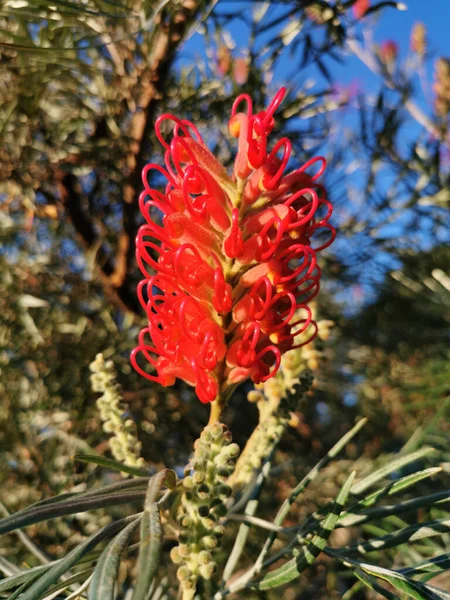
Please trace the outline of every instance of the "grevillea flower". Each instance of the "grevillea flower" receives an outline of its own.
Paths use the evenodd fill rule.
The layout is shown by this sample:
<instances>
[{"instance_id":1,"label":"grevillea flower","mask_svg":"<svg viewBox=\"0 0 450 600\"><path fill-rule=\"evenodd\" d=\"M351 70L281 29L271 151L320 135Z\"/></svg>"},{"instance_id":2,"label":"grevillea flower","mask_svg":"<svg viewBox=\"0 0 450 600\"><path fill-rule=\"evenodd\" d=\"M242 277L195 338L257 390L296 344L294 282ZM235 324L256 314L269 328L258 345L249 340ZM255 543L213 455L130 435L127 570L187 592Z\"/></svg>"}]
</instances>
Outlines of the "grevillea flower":
<instances>
[{"instance_id":1,"label":"grevillea flower","mask_svg":"<svg viewBox=\"0 0 450 600\"><path fill-rule=\"evenodd\" d=\"M356 0L352 7L353 13L356 19L361 19L366 13L370 7L370 0Z\"/></svg>"},{"instance_id":2,"label":"grevillea flower","mask_svg":"<svg viewBox=\"0 0 450 600\"><path fill-rule=\"evenodd\" d=\"M391 40L386 40L382 42L380 47L379 54L381 60L388 65L394 63L397 58L398 54L398 46L395 41Z\"/></svg>"},{"instance_id":3,"label":"grevillea flower","mask_svg":"<svg viewBox=\"0 0 450 600\"><path fill-rule=\"evenodd\" d=\"M266 110L254 113L251 98L244 93L233 104L228 130L239 142L232 176L205 146L198 130L191 122L166 114L157 119L155 131L165 151L165 168L156 164L147 164L142 173L144 188L139 200L145 222L137 235L137 260L144 277L138 288L138 297L147 314L148 324L140 333L138 346L130 357L136 370L148 379L169 387L179 378L194 386L199 399L205 403L224 397L233 385L250 378L257 383L266 381L278 371L282 354L313 339L317 330L308 304L318 293L321 272L315 254L332 243L336 233L328 221L332 211L324 189L317 181L325 168L325 158L314 158L296 170L284 173L291 154L291 142L284 136L269 149L268 138L274 127L274 114L286 93L282 87ZM148 181L150 175L163 175L167 182L164 192L152 187ZM165 138L161 130L169 121L173 125L170 139ZM318 230L326 232L326 239L312 243ZM145 360L154 368L148 372L141 366Z\"/></svg>"}]
</instances>

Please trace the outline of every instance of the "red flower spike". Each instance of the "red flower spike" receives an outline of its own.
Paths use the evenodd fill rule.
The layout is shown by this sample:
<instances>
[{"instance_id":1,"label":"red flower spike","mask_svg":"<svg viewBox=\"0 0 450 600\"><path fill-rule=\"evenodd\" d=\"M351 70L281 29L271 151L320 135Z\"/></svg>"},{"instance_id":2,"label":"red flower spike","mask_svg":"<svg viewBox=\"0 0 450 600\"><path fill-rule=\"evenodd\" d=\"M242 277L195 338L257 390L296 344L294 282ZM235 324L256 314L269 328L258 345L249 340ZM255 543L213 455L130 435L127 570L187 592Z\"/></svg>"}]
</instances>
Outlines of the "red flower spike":
<instances>
[{"instance_id":1,"label":"red flower spike","mask_svg":"<svg viewBox=\"0 0 450 600\"><path fill-rule=\"evenodd\" d=\"M265 110L253 114L252 99L246 94L239 96L232 107L229 131L239 141L232 177L209 151L196 127L188 121L164 114L156 122L156 134L164 149L165 167L149 163L142 172L144 189L139 198L140 210L146 222L139 230L136 241L137 262L144 277L137 290L138 298L147 315L147 325L139 335L138 346L132 353L131 362L137 371L151 381L171 386L178 377L194 387L199 399L205 403L219 399L230 386L249 378L258 384L276 375L283 353L310 342L318 332L307 303L319 292L321 272L315 254L332 243L336 230L328 223L333 210L322 185L317 182L326 166L324 157L315 157L293 172L285 173L292 151L291 143L286 137L269 146L269 138L274 126L274 115L286 92L283 87ZM164 191L153 189L148 181L150 170L155 170L168 181ZM314 249L312 243L318 230L330 234ZM173 131L167 135L169 124Z\"/></svg>"}]
</instances>

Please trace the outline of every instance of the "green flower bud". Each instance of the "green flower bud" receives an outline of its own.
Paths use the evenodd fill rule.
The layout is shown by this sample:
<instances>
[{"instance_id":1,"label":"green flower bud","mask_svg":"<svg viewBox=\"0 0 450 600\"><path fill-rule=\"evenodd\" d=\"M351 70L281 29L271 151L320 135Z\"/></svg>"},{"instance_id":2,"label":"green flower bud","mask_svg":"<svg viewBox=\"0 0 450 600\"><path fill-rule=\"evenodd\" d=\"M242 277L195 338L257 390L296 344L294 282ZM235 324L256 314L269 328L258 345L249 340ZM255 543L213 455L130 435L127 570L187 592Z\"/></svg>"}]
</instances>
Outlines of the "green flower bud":
<instances>
[{"instance_id":1,"label":"green flower bud","mask_svg":"<svg viewBox=\"0 0 450 600\"><path fill-rule=\"evenodd\" d=\"M170 553L170 557L172 561L174 564L178 564L182 562L182 558L179 551L179 547L175 547L171 549Z\"/></svg>"},{"instance_id":2,"label":"green flower bud","mask_svg":"<svg viewBox=\"0 0 450 600\"><path fill-rule=\"evenodd\" d=\"M207 460L209 456L209 448L204 448L200 446L196 452L197 459L198 459L195 464L195 469L198 470L205 469L207 465Z\"/></svg>"},{"instance_id":3,"label":"green flower bud","mask_svg":"<svg viewBox=\"0 0 450 600\"><path fill-rule=\"evenodd\" d=\"M205 517L201 519L201 523L203 527L207 530L209 530L213 528L215 524L215 522L212 517L212 515L208 516L210 517Z\"/></svg>"},{"instance_id":4,"label":"green flower bud","mask_svg":"<svg viewBox=\"0 0 450 600\"><path fill-rule=\"evenodd\" d=\"M177 569L177 577L180 582L187 582L187 580L191 577L192 573L190 569L185 565L182 566Z\"/></svg>"},{"instance_id":5,"label":"green flower bud","mask_svg":"<svg viewBox=\"0 0 450 600\"><path fill-rule=\"evenodd\" d=\"M225 527L222 525L215 525L213 529L213 532L216 536L221 537L224 535L225 531Z\"/></svg>"},{"instance_id":6,"label":"green flower bud","mask_svg":"<svg viewBox=\"0 0 450 600\"><path fill-rule=\"evenodd\" d=\"M179 543L178 549L180 556L185 558L186 557L190 555L190 549L188 544L182 543L180 545Z\"/></svg>"},{"instance_id":7,"label":"green flower bud","mask_svg":"<svg viewBox=\"0 0 450 600\"><path fill-rule=\"evenodd\" d=\"M210 431L214 439L218 440L222 438L223 434L226 430L226 427L222 424L219 423L215 423L211 426Z\"/></svg>"},{"instance_id":8,"label":"green flower bud","mask_svg":"<svg viewBox=\"0 0 450 600\"><path fill-rule=\"evenodd\" d=\"M234 443L232 443L226 447L227 453L229 457L235 458L239 455L240 451L238 444Z\"/></svg>"},{"instance_id":9,"label":"green flower bud","mask_svg":"<svg viewBox=\"0 0 450 600\"><path fill-rule=\"evenodd\" d=\"M205 548L211 550L217 547L218 543L218 541L216 537L209 535L208 536L204 536L202 539L202 543Z\"/></svg>"},{"instance_id":10,"label":"green flower bud","mask_svg":"<svg viewBox=\"0 0 450 600\"><path fill-rule=\"evenodd\" d=\"M201 436L201 440L207 444L209 444L213 441L213 437L211 433L211 432L206 429L202 432Z\"/></svg>"},{"instance_id":11,"label":"green flower bud","mask_svg":"<svg viewBox=\"0 0 450 600\"><path fill-rule=\"evenodd\" d=\"M194 471L192 478L195 485L199 485L203 483L205 479L205 473L200 471Z\"/></svg>"},{"instance_id":12,"label":"green flower bud","mask_svg":"<svg viewBox=\"0 0 450 600\"><path fill-rule=\"evenodd\" d=\"M192 518L187 515L183 515L185 516L182 516L180 523L183 528L188 528L192 526L193 522Z\"/></svg>"},{"instance_id":13,"label":"green flower bud","mask_svg":"<svg viewBox=\"0 0 450 600\"><path fill-rule=\"evenodd\" d=\"M210 552L206 550L202 550L198 555L198 560L199 564L203 565L207 564L212 560L212 556Z\"/></svg>"},{"instance_id":14,"label":"green flower bud","mask_svg":"<svg viewBox=\"0 0 450 600\"><path fill-rule=\"evenodd\" d=\"M199 568L199 572L202 577L206 580L212 579L211 578L214 573L216 569L216 563L212 562L207 563L209 564L201 565Z\"/></svg>"},{"instance_id":15,"label":"green flower bud","mask_svg":"<svg viewBox=\"0 0 450 600\"><path fill-rule=\"evenodd\" d=\"M220 452L214 459L214 463L218 466L223 468L224 467L228 464L229 458L227 454Z\"/></svg>"},{"instance_id":16,"label":"green flower bud","mask_svg":"<svg viewBox=\"0 0 450 600\"><path fill-rule=\"evenodd\" d=\"M187 476L182 480L182 484L184 488L188 490L193 489L194 485L194 478L191 476Z\"/></svg>"}]
</instances>

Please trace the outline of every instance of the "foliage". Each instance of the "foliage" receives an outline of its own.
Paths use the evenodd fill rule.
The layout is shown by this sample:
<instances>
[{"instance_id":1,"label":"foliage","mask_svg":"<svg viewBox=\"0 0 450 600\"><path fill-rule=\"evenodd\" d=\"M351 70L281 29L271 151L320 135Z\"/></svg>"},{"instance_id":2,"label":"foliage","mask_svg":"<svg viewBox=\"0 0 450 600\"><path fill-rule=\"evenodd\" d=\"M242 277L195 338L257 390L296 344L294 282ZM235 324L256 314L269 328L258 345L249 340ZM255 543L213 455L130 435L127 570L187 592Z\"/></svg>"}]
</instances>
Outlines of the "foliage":
<instances>
[{"instance_id":1,"label":"foliage","mask_svg":"<svg viewBox=\"0 0 450 600\"><path fill-rule=\"evenodd\" d=\"M396 1L315 0L234 4L209 0L58 0L50 4L37 0L5 0L0 7L0 322L0 475L4 538L0 550L1 598L145 597L176 598L179 568L170 557L186 551L178 537L188 510L206 511L205 489L186 490L182 466L196 472L190 453L209 416L183 383L165 391L137 380L127 359L142 321L134 288L138 278L134 257L142 166L160 161L152 125L166 109L193 120L223 164L230 164L235 151L227 142L226 123L232 99L245 87L260 107L284 81L289 94L281 110L277 135L290 134L295 164L322 153L329 163L325 183L340 235L322 263L324 286L316 312L324 333L302 352L293 379L302 383L292 392L285 372L262 389L238 388L223 417L242 451L221 498L214 517L224 529L220 545L195 551L198 597L293 598L449 598L448 434L449 206L448 60L421 23L412 28L409 52L394 39L377 43L377 24L403 7ZM98 392L91 391L89 366L99 352L114 363L114 437L131 443L115 450L143 448L141 457L119 463L96 403ZM360 62L372 73L377 83L349 82L348 75Z\"/></svg>"}]
</instances>

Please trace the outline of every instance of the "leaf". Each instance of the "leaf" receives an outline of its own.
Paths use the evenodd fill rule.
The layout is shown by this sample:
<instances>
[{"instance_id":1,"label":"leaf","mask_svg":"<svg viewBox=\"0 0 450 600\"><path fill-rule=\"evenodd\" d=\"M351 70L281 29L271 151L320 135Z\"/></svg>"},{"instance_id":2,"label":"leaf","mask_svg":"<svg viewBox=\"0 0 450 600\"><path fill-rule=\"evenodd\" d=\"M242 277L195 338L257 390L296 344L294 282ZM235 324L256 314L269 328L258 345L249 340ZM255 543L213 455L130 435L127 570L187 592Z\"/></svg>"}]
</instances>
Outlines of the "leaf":
<instances>
[{"instance_id":1,"label":"leaf","mask_svg":"<svg viewBox=\"0 0 450 600\"><path fill-rule=\"evenodd\" d=\"M136 581L133 593L132 600L146 600L151 585L159 567L162 542L162 529L158 505L154 503L145 509L141 524L141 543L138 557Z\"/></svg>"},{"instance_id":2,"label":"leaf","mask_svg":"<svg viewBox=\"0 0 450 600\"><path fill-rule=\"evenodd\" d=\"M395 505L387 505L375 508L356 514L352 513L351 509L340 517L338 524L339 527L349 527L376 519L388 517L395 514L399 514L423 507L427 507L449 501L450 499L450 490L446 490L441 492L415 498L401 502Z\"/></svg>"},{"instance_id":3,"label":"leaf","mask_svg":"<svg viewBox=\"0 0 450 600\"><path fill-rule=\"evenodd\" d=\"M347 566L352 566L358 568L365 573L387 582L396 589L408 595L416 600L450 600L450 594L433 586L428 585L408 578L401 573L354 560L347 557L342 557L335 551L327 548L323 551L334 557Z\"/></svg>"},{"instance_id":4,"label":"leaf","mask_svg":"<svg viewBox=\"0 0 450 600\"><path fill-rule=\"evenodd\" d=\"M408 475L385 486L367 496L354 505L350 507L351 512L355 512L360 508L367 508L373 505L386 496L390 496L407 489L418 482L424 479L432 476L442 471L442 467L434 467Z\"/></svg>"},{"instance_id":5,"label":"leaf","mask_svg":"<svg viewBox=\"0 0 450 600\"><path fill-rule=\"evenodd\" d=\"M361 494L376 483L392 473L401 469L405 466L423 458L436 451L434 448L424 448L409 455L402 456L390 462L354 485L351 491L352 495L359 495Z\"/></svg>"},{"instance_id":6,"label":"leaf","mask_svg":"<svg viewBox=\"0 0 450 600\"><path fill-rule=\"evenodd\" d=\"M320 552L325 548L327 540L337 524L338 518L347 500L353 480L355 476L355 472L353 472L346 481L340 491L335 501L333 509L326 517L322 525L321 530L313 539L302 551L300 555L292 559L279 568L271 572L262 579L255 587L262 591L275 588L288 583L300 575L301 572L315 561Z\"/></svg>"},{"instance_id":7,"label":"leaf","mask_svg":"<svg viewBox=\"0 0 450 600\"><path fill-rule=\"evenodd\" d=\"M88 498L100 495L108 495L114 492L125 490L131 488L144 489L148 485L149 477L145 477L143 478L127 479L81 493L67 492L35 503L20 511L22 513L32 511L39 507L64 501L69 498L76 499Z\"/></svg>"},{"instance_id":8,"label":"leaf","mask_svg":"<svg viewBox=\"0 0 450 600\"><path fill-rule=\"evenodd\" d=\"M355 552L364 553L383 550L389 548L397 546L404 543L417 541L417 540L444 534L450 531L450 520L445 520L433 520L423 523L415 524L390 534L362 543L340 549L339 552L346 554Z\"/></svg>"},{"instance_id":9,"label":"leaf","mask_svg":"<svg viewBox=\"0 0 450 600\"><path fill-rule=\"evenodd\" d=\"M123 527L138 519L139 516L134 515L112 523L106 526L91 536L86 540L80 544L54 565L46 572L21 596L20 600L39 600L41 594L44 592L63 575L75 565L78 561L95 547L102 541L112 536Z\"/></svg>"},{"instance_id":10,"label":"leaf","mask_svg":"<svg viewBox=\"0 0 450 600\"><path fill-rule=\"evenodd\" d=\"M450 554L446 553L427 560L421 563L408 567L399 570L398 572L407 575L415 575L423 573L438 573L444 570L450 569Z\"/></svg>"},{"instance_id":11,"label":"leaf","mask_svg":"<svg viewBox=\"0 0 450 600\"><path fill-rule=\"evenodd\" d=\"M41 595L39 600L52 600L61 596L60 592L68 589L69 588L82 581L86 581L86 577L90 577L93 570L94 569L91 568L80 571L61 582L53 586L47 590Z\"/></svg>"},{"instance_id":12,"label":"leaf","mask_svg":"<svg viewBox=\"0 0 450 600\"><path fill-rule=\"evenodd\" d=\"M303 492L310 483L315 480L320 471L328 465L343 449L362 428L367 423L367 419L364 418L359 421L348 433L343 436L301 481L291 493L288 499L285 500L278 513L273 523L280 525L282 523L291 506L294 499L302 492Z\"/></svg>"},{"instance_id":13,"label":"leaf","mask_svg":"<svg viewBox=\"0 0 450 600\"><path fill-rule=\"evenodd\" d=\"M41 565L36 567L28 569L27 570L16 575L11 576L4 579L0 581L0 593L4 592L31 581L35 580L39 577L46 571L48 571L51 565Z\"/></svg>"},{"instance_id":14,"label":"leaf","mask_svg":"<svg viewBox=\"0 0 450 600\"><path fill-rule=\"evenodd\" d=\"M28 509L5 518L0 521L0 533L6 533L40 522L58 517L84 512L89 510L124 504L138 501L145 498L145 492L141 491L130 491L108 495L103 494L95 497L81 498L39 507L32 511Z\"/></svg>"},{"instance_id":15,"label":"leaf","mask_svg":"<svg viewBox=\"0 0 450 600\"><path fill-rule=\"evenodd\" d=\"M114 591L116 583L122 555L129 543L139 523L138 518L122 530L110 543L101 555L94 572L93 578L89 588L88 600L114 600Z\"/></svg>"},{"instance_id":16,"label":"leaf","mask_svg":"<svg viewBox=\"0 0 450 600\"><path fill-rule=\"evenodd\" d=\"M149 482L145 503L145 508L141 523L141 539L137 565L137 574L133 593L132 600L146 600L152 583L159 567L163 533L158 505L156 501L163 485L167 485L173 489L176 482L176 476L174 472L166 468L151 478Z\"/></svg>"},{"instance_id":17,"label":"leaf","mask_svg":"<svg viewBox=\"0 0 450 600\"><path fill-rule=\"evenodd\" d=\"M355 569L354 573L357 578L361 581L368 587L381 595L388 600L399 600L397 596L390 592L391 591L386 590L376 582L376 580L363 571L359 569Z\"/></svg>"},{"instance_id":18,"label":"leaf","mask_svg":"<svg viewBox=\"0 0 450 600\"><path fill-rule=\"evenodd\" d=\"M152 474L146 469L130 466L111 459L100 456L92 455L75 455L72 460L92 464L114 470L140 477L148 477Z\"/></svg>"}]
</instances>

